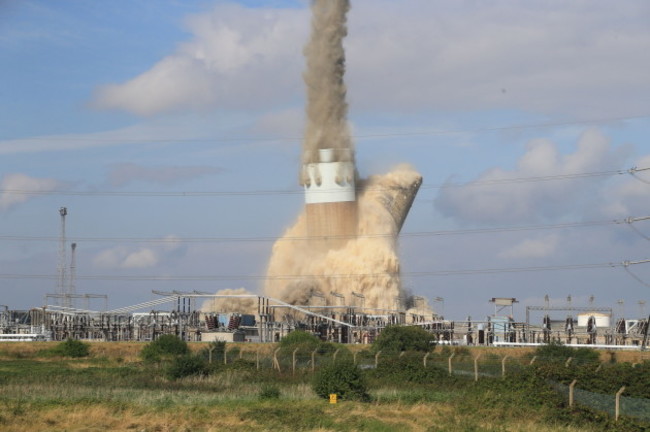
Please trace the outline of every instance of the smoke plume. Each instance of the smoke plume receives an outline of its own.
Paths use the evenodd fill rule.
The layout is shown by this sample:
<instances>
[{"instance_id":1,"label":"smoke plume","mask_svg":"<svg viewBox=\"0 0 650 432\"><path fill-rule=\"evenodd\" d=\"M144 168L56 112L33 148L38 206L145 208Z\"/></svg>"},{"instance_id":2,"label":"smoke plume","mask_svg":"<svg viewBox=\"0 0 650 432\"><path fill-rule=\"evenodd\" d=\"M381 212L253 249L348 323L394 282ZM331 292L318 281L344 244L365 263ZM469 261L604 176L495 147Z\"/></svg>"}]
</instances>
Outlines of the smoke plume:
<instances>
[{"instance_id":1,"label":"smoke plume","mask_svg":"<svg viewBox=\"0 0 650 432\"><path fill-rule=\"evenodd\" d=\"M347 35L346 14L350 7L349 0L313 0L311 6L312 10L311 37L304 50L307 66L304 76L307 92L306 125L303 146L303 165L318 162L318 149L334 148L334 161L343 162L353 161L352 147L347 120L346 86L343 79L345 71L345 54L343 46L343 39ZM305 185L304 173L300 183Z\"/></svg>"}]
</instances>

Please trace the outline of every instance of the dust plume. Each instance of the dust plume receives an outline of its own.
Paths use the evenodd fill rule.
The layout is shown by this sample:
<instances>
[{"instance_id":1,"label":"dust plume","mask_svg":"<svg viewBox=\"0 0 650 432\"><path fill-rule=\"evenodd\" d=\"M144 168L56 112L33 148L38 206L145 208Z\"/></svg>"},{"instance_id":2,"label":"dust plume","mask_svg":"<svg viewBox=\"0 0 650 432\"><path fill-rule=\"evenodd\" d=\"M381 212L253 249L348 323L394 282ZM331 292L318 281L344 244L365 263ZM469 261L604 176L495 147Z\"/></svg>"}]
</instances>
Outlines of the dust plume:
<instances>
[{"instance_id":1,"label":"dust plume","mask_svg":"<svg viewBox=\"0 0 650 432\"><path fill-rule=\"evenodd\" d=\"M214 298L207 300L202 304L201 311L206 312L233 313L256 314L258 300L256 298L227 297L229 298ZM216 295L254 295L244 288L239 288L237 289L224 289L217 292Z\"/></svg>"},{"instance_id":2,"label":"dust plume","mask_svg":"<svg viewBox=\"0 0 650 432\"><path fill-rule=\"evenodd\" d=\"M343 247L325 251L311 246L307 233L305 212L298 217L297 222L274 245L267 273L265 295L298 305L315 304L314 296L324 296L328 305L350 305L387 310L393 310L404 305L406 296L401 287L399 259L397 253L397 237L422 180L418 172L407 166L402 166L383 176L374 176L365 181L358 200L359 210L358 238L350 238ZM330 293L334 292L344 297L336 297Z\"/></svg>"},{"instance_id":3,"label":"dust plume","mask_svg":"<svg viewBox=\"0 0 650 432\"><path fill-rule=\"evenodd\" d=\"M347 123L346 87L343 79L345 71L345 54L342 41L347 34L347 22L346 15L351 6L349 0L312 0L311 6L312 12L311 34L310 39L304 50L307 66L303 76L307 91L307 101L305 135L303 143L303 166L318 162L318 149L334 148L334 162L353 162L352 144ZM303 174L300 184L304 185L307 181Z\"/></svg>"}]
</instances>

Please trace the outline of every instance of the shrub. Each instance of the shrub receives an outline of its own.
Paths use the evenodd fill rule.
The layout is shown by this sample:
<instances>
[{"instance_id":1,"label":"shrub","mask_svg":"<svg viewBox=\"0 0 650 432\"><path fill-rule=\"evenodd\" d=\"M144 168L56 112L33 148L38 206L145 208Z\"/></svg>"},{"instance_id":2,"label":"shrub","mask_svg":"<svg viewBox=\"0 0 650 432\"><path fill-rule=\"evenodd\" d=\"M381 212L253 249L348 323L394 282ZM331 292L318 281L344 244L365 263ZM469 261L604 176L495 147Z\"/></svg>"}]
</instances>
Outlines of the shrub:
<instances>
[{"instance_id":1,"label":"shrub","mask_svg":"<svg viewBox=\"0 0 650 432\"><path fill-rule=\"evenodd\" d=\"M233 361L227 365L227 368L231 370L247 371L256 369L256 363L252 361L238 358Z\"/></svg>"},{"instance_id":2,"label":"shrub","mask_svg":"<svg viewBox=\"0 0 650 432\"><path fill-rule=\"evenodd\" d=\"M409 353L403 356L395 356L380 358L376 369L370 372L371 376L381 379L384 383L389 382L396 384L401 384L406 382L413 383L438 383L442 381L454 381L456 377L450 377L448 371L439 367L430 365L426 367L423 364L422 354Z\"/></svg>"},{"instance_id":3,"label":"shrub","mask_svg":"<svg viewBox=\"0 0 650 432\"><path fill-rule=\"evenodd\" d=\"M226 349L226 341L213 341L208 344L208 346L202 349L199 354L206 360L210 360L210 351L212 351L211 356L213 363L223 363L224 353Z\"/></svg>"},{"instance_id":4,"label":"shrub","mask_svg":"<svg viewBox=\"0 0 650 432\"><path fill-rule=\"evenodd\" d=\"M362 372L356 365L351 362L346 361L329 365L320 370L315 376L312 383L312 388L317 395L322 398L329 398L329 394L337 394L338 397L345 400L360 400L365 401L369 400L369 396L367 392L367 386Z\"/></svg>"},{"instance_id":5,"label":"shrub","mask_svg":"<svg viewBox=\"0 0 650 432\"><path fill-rule=\"evenodd\" d=\"M174 335L163 335L154 341L146 345L141 351L140 356L146 361L158 361L175 357L189 354L190 352L186 342Z\"/></svg>"},{"instance_id":6,"label":"shrub","mask_svg":"<svg viewBox=\"0 0 650 432\"><path fill-rule=\"evenodd\" d=\"M66 341L59 344L52 350L54 355L59 355L67 357L71 357L75 358L86 357L90 354L90 348L89 344L79 341L80 340L67 339Z\"/></svg>"},{"instance_id":7,"label":"shrub","mask_svg":"<svg viewBox=\"0 0 650 432\"><path fill-rule=\"evenodd\" d=\"M382 351L389 352L414 351L421 351L426 352L431 350L435 345L435 336L418 326L389 326L384 329L375 341L372 348L374 352Z\"/></svg>"},{"instance_id":8,"label":"shrub","mask_svg":"<svg viewBox=\"0 0 650 432\"><path fill-rule=\"evenodd\" d=\"M278 387L274 385L265 384L260 388L259 399L262 400L274 400L280 398L280 391Z\"/></svg>"},{"instance_id":9,"label":"shrub","mask_svg":"<svg viewBox=\"0 0 650 432\"><path fill-rule=\"evenodd\" d=\"M565 361L571 356L576 363L591 363L599 361L599 353L592 349L586 347L576 348L569 347L559 343L554 342L549 344L543 345L536 349L535 354L540 360L555 361Z\"/></svg>"},{"instance_id":10,"label":"shrub","mask_svg":"<svg viewBox=\"0 0 650 432\"><path fill-rule=\"evenodd\" d=\"M307 347L311 347L312 350L318 347L321 343L320 339L316 336L308 332L300 330L296 330L291 332L280 340L280 347L284 348L289 347L293 347L299 345Z\"/></svg>"},{"instance_id":11,"label":"shrub","mask_svg":"<svg viewBox=\"0 0 650 432\"><path fill-rule=\"evenodd\" d=\"M203 375L207 374L207 365L204 359L197 355L186 354L175 357L167 369L167 376L171 379L177 379L194 375Z\"/></svg>"}]
</instances>

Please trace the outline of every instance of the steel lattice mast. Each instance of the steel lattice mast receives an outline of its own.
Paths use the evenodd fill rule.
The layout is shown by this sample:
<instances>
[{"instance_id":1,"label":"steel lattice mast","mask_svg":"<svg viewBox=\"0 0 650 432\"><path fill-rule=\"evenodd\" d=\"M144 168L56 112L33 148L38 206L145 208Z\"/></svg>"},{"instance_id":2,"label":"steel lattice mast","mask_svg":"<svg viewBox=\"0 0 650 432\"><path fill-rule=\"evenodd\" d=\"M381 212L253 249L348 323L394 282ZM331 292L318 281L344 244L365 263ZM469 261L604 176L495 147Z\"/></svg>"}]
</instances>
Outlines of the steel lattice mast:
<instances>
[{"instance_id":1,"label":"steel lattice mast","mask_svg":"<svg viewBox=\"0 0 650 432\"><path fill-rule=\"evenodd\" d=\"M66 282L66 244L65 221L67 213L67 208L62 206L59 210L60 216L60 233L58 257L58 273L57 292L60 296L60 305L68 306L69 300L66 296L67 291Z\"/></svg>"}]
</instances>

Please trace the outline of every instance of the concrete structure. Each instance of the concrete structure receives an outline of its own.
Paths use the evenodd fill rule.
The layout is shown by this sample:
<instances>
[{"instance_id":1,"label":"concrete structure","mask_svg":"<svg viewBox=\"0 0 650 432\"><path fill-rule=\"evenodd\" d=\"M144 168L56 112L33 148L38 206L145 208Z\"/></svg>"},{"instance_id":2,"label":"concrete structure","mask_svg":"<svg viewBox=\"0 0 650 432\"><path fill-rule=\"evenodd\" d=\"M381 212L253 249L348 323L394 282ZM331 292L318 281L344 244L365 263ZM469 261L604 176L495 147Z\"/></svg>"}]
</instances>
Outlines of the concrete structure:
<instances>
[{"instance_id":1,"label":"concrete structure","mask_svg":"<svg viewBox=\"0 0 650 432\"><path fill-rule=\"evenodd\" d=\"M335 160L335 149L320 149L319 154L320 162L304 165L303 170L306 178L305 187L305 195L307 226L307 233L310 239L328 249L339 247L357 235L358 215L356 199L355 167L349 156L343 158L343 162ZM350 149L339 149L338 152L350 152Z\"/></svg>"}]
</instances>

